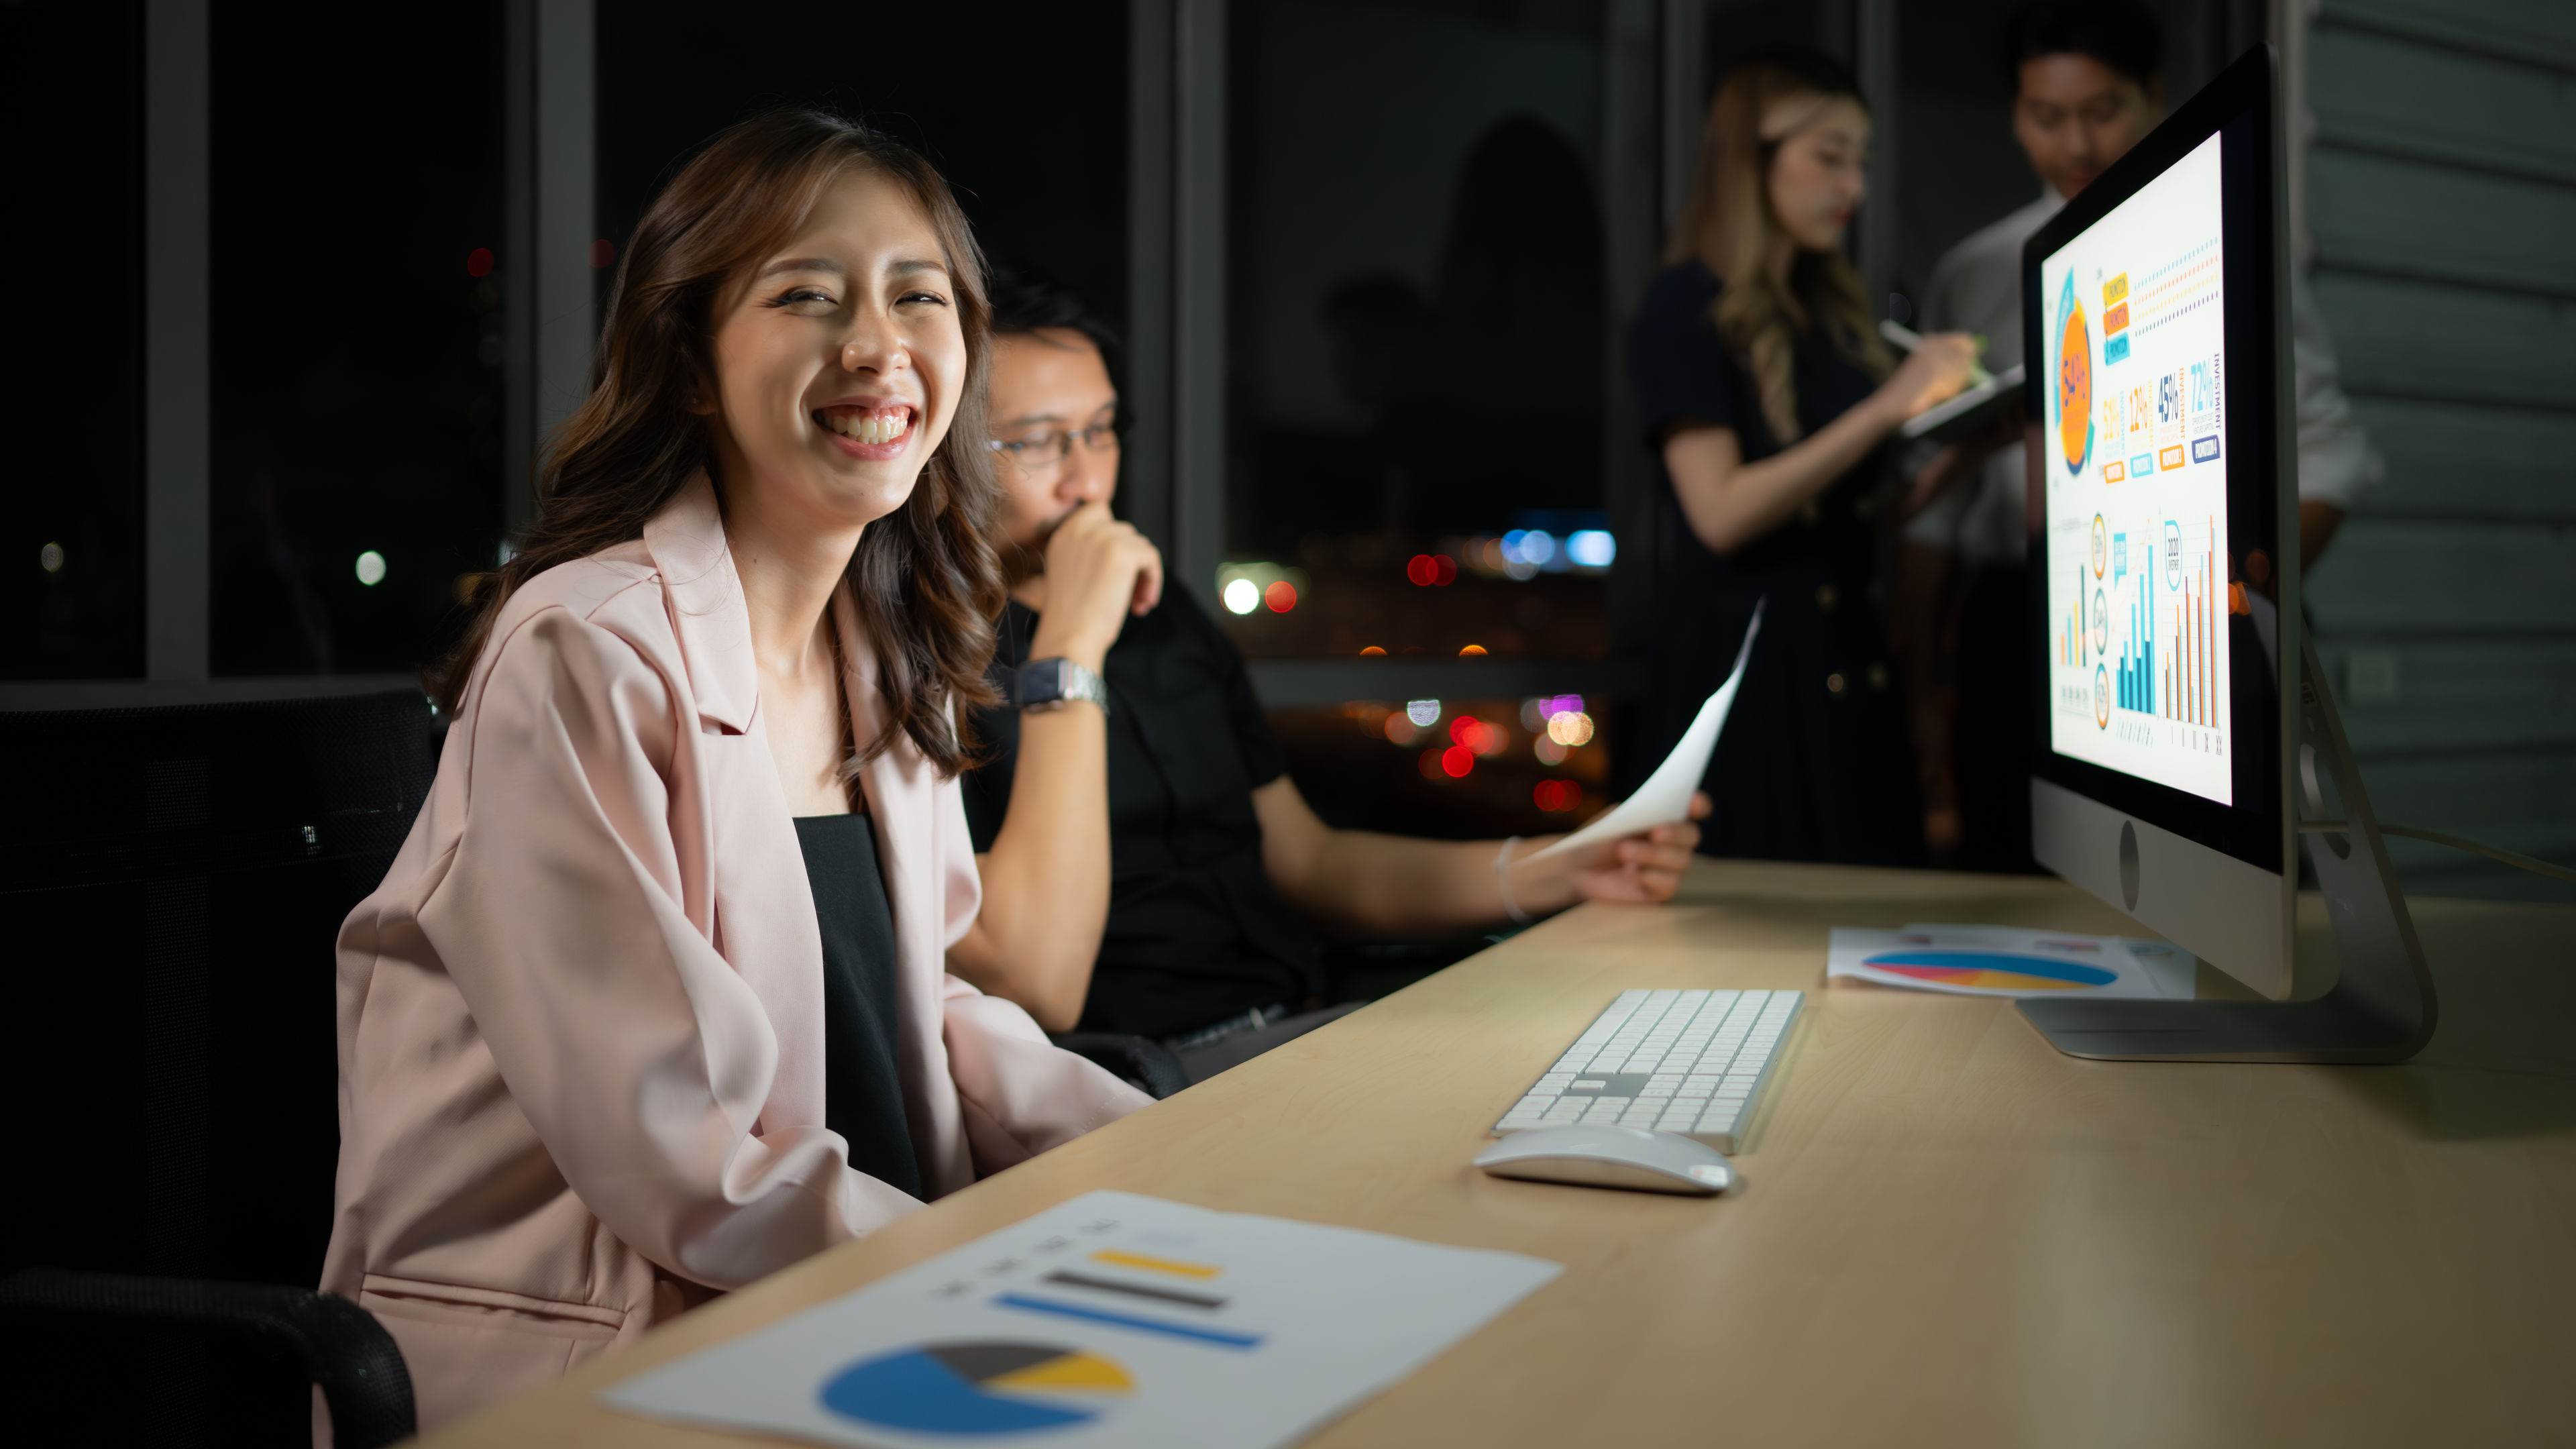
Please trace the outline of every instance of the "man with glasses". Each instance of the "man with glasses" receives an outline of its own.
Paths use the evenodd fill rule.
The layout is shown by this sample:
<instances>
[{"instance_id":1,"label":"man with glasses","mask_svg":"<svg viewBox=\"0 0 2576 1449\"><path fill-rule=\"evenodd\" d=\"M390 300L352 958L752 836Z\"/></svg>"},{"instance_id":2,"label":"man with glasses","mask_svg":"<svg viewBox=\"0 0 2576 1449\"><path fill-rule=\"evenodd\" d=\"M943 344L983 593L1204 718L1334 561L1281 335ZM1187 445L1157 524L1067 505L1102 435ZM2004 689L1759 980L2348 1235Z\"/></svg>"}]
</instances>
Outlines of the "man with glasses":
<instances>
[{"instance_id":1,"label":"man with glasses","mask_svg":"<svg viewBox=\"0 0 2576 1449\"><path fill-rule=\"evenodd\" d=\"M1167 588L1153 545L1108 512L1118 470L1118 397L1105 360L1113 335L1064 289L997 274L989 414L1003 499L998 528L1011 593L992 675L1006 702L975 720L987 762L967 776L964 793L985 894L974 928L950 950L950 968L979 987L1025 1006L1047 1029L1123 1032L1165 1040L1195 1082L1349 1010L1327 1005L1317 928L1364 940L1450 934L1591 900L1668 901L1698 837L1688 822L1616 841L1578 857L1526 860L1549 841L1435 842L1327 827L1306 804L1286 770L1240 653L1182 588Z\"/></svg>"}]
</instances>

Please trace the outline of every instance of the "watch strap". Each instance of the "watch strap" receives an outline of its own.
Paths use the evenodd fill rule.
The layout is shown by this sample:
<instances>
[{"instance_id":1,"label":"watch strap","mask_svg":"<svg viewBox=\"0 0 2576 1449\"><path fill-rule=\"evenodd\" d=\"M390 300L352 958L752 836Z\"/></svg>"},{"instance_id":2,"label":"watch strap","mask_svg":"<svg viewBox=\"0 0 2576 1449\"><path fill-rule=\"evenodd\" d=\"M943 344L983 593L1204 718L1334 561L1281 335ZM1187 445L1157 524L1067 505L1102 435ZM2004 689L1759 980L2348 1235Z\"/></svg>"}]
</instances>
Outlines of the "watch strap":
<instances>
[{"instance_id":1,"label":"watch strap","mask_svg":"<svg viewBox=\"0 0 2576 1449\"><path fill-rule=\"evenodd\" d=\"M1014 703L1022 710L1056 708L1075 701L1096 704L1106 715L1110 708L1105 682L1098 673L1067 658L1052 657L1028 661L1015 672Z\"/></svg>"}]
</instances>

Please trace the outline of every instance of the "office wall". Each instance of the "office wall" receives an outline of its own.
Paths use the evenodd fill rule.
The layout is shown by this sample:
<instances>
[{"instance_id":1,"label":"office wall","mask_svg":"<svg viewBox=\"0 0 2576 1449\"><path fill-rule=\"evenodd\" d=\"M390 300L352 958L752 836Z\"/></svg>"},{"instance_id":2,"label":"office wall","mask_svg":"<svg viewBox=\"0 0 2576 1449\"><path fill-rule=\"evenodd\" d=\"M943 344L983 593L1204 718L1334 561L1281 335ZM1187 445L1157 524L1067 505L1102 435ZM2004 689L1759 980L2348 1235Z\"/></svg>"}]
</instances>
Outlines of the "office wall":
<instances>
[{"instance_id":1,"label":"office wall","mask_svg":"<svg viewBox=\"0 0 2576 1449\"><path fill-rule=\"evenodd\" d=\"M2388 465L2385 484L2366 495L2307 588L2311 621L2379 816L2557 860L2576 859L2576 373L2576 247L2576 9L2555 0L2322 0L2304 38L2312 140L2306 159L2305 212L2318 303L2340 349L2347 388ZM2390 846L2411 892L2564 898L2566 888L2434 846L2399 839Z\"/></svg>"}]
</instances>

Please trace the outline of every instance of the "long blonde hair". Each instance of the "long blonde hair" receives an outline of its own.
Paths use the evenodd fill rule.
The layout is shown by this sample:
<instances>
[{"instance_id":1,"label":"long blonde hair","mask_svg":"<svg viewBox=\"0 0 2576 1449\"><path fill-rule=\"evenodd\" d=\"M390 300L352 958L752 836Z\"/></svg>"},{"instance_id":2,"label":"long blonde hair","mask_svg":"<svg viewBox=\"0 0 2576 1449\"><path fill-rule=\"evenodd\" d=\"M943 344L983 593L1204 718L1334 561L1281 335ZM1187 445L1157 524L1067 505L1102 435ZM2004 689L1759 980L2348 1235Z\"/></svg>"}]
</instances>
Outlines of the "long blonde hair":
<instances>
[{"instance_id":1,"label":"long blonde hair","mask_svg":"<svg viewBox=\"0 0 2576 1449\"><path fill-rule=\"evenodd\" d=\"M1887 376L1892 360L1875 332L1868 300L1856 272L1839 252L1804 249L1780 225L1768 201L1768 171L1782 137L1764 137L1762 123L1782 102L1804 97L1859 99L1855 82L1840 64L1819 53L1778 52L1745 62L1728 72L1710 104L1701 142L1697 175L1665 251L1667 264L1697 258L1724 283L1712 313L1720 338L1756 382L1766 423L1782 447L1800 438L1794 368L1796 334L1818 328L1835 350L1877 379Z\"/></svg>"}]
</instances>

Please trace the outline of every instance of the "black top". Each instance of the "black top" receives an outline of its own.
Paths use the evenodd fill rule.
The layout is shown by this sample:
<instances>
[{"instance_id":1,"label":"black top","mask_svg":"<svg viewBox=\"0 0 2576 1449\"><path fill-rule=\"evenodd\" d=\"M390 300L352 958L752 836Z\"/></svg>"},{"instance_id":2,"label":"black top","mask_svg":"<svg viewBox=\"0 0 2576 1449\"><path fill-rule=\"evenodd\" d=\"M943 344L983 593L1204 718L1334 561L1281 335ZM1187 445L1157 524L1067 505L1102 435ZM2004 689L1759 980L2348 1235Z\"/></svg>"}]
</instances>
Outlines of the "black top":
<instances>
[{"instance_id":1,"label":"black top","mask_svg":"<svg viewBox=\"0 0 2576 1449\"><path fill-rule=\"evenodd\" d=\"M1285 765L1239 652L1178 586L1171 586L1154 612L1128 620L1103 667L1109 695L1107 774L1112 852L1112 893L1106 925L1080 1028L1162 1037L1180 1034L1256 1008L1318 1004L1323 990L1320 944L1266 877L1251 792L1283 775ZM975 725L992 758L964 777L965 806L976 851L989 851L1007 813L1020 735L1019 713L1008 706L979 712ZM1039 616L1015 601L1002 621L992 678L1007 700L1014 670L1026 661Z\"/></svg>"},{"instance_id":2,"label":"black top","mask_svg":"<svg viewBox=\"0 0 2576 1449\"><path fill-rule=\"evenodd\" d=\"M869 816L852 814L795 818L822 940L826 1078L825 1125L848 1141L850 1166L917 1197L924 1195L897 1070L897 960L893 921Z\"/></svg>"},{"instance_id":3,"label":"black top","mask_svg":"<svg viewBox=\"0 0 2576 1449\"><path fill-rule=\"evenodd\" d=\"M1690 260L1655 278L1630 335L1629 358L1646 444L1656 459L1660 515L1657 599L1648 652L1648 702L1628 768L1634 780L1660 762L1731 667L1757 601L1769 598L1762 634L1705 779L1714 807L1699 848L1716 856L1910 864L1922 854L1919 804L1875 593L1874 491L1884 454L1876 449L1786 523L1724 558L1706 548L1688 526L1660 459L1664 429L1684 419L1731 428L1747 464L1782 451L1763 417L1757 385L1717 335L1712 312L1722 284L1703 264ZM1809 436L1866 398L1877 384L1818 335L1796 339L1793 368L1800 423Z\"/></svg>"}]
</instances>

